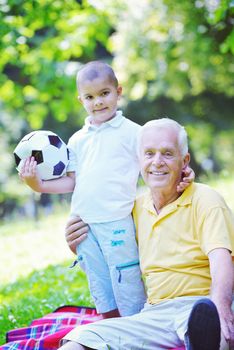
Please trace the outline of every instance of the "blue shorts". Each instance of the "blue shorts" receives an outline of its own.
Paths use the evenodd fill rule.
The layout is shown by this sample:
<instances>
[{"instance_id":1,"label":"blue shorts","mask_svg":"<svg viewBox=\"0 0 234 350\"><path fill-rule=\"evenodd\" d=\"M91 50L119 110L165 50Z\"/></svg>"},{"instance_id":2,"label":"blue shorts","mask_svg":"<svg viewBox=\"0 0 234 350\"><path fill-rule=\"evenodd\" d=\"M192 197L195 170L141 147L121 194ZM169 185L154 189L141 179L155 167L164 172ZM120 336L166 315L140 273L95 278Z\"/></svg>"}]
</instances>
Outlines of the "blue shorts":
<instances>
[{"instance_id":1,"label":"blue shorts","mask_svg":"<svg viewBox=\"0 0 234 350\"><path fill-rule=\"evenodd\" d=\"M132 217L130 214L128 217L117 221L89 225L90 229L87 237L77 248L78 261L79 265L86 274L88 280L90 291L98 312L103 313L116 309L120 312L121 316L131 315L137 313L143 308L146 298L144 286L139 265L138 249L135 237L135 229Z\"/></svg>"}]
</instances>

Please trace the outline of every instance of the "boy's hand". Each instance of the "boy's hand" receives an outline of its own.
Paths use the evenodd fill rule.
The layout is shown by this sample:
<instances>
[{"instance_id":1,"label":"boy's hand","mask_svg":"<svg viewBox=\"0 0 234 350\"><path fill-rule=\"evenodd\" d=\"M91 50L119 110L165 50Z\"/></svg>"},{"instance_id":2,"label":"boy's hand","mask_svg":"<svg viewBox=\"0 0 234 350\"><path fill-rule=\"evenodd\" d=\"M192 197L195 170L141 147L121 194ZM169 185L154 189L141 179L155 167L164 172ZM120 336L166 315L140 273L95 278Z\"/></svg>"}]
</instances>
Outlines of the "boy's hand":
<instances>
[{"instance_id":1,"label":"boy's hand","mask_svg":"<svg viewBox=\"0 0 234 350\"><path fill-rule=\"evenodd\" d=\"M177 187L177 192L182 192L193 182L195 178L195 174L193 170L193 169L188 166L186 166L186 167L183 171L182 177L180 182Z\"/></svg>"},{"instance_id":2,"label":"boy's hand","mask_svg":"<svg viewBox=\"0 0 234 350\"><path fill-rule=\"evenodd\" d=\"M24 162L19 172L19 176L21 180L22 180L30 187L35 191L37 192L41 192L42 191L43 183L38 174L37 167L37 162L36 162L34 157L28 157Z\"/></svg>"}]
</instances>

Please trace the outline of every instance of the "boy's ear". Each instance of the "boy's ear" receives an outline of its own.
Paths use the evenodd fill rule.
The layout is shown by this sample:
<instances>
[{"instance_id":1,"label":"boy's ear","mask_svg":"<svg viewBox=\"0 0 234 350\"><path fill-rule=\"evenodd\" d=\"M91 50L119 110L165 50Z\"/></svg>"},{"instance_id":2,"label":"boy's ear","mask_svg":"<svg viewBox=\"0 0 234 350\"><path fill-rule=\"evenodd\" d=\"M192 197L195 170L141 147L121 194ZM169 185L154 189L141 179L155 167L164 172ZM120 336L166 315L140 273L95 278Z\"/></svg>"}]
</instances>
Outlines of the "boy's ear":
<instances>
[{"instance_id":1,"label":"boy's ear","mask_svg":"<svg viewBox=\"0 0 234 350\"><path fill-rule=\"evenodd\" d=\"M122 95L122 86L118 86L117 89L117 93L119 97Z\"/></svg>"},{"instance_id":2,"label":"boy's ear","mask_svg":"<svg viewBox=\"0 0 234 350\"><path fill-rule=\"evenodd\" d=\"M80 103L83 104L82 98L78 95L77 97Z\"/></svg>"}]
</instances>

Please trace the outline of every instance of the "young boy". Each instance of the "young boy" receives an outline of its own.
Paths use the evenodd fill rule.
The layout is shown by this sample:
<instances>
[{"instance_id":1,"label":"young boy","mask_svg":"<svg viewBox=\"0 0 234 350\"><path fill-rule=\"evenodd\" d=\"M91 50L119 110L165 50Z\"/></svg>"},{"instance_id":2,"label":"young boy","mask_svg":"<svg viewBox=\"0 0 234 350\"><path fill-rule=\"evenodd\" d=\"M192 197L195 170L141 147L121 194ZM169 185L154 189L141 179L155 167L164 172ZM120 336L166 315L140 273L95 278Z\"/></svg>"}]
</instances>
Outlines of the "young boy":
<instances>
[{"instance_id":1,"label":"young boy","mask_svg":"<svg viewBox=\"0 0 234 350\"><path fill-rule=\"evenodd\" d=\"M140 126L124 117L121 111L117 111L117 103L122 93L122 89L111 67L103 62L95 61L86 64L77 74L77 85L79 93L79 100L83 105L89 116L85 119L85 126L71 137L68 143L70 158L66 176L55 180L47 181L42 181L37 174L36 163L33 157L26 160L19 176L35 191L43 193L60 193L73 192L71 206L71 216L79 215L89 226L89 231L86 239L79 245L77 253L80 267L86 272L90 290L98 312L103 314L103 318L130 315L139 312L143 307L145 300L145 292L140 270L134 225L131 214L136 194L136 190L139 173L139 166L137 152L137 139Z\"/></svg>"}]
</instances>

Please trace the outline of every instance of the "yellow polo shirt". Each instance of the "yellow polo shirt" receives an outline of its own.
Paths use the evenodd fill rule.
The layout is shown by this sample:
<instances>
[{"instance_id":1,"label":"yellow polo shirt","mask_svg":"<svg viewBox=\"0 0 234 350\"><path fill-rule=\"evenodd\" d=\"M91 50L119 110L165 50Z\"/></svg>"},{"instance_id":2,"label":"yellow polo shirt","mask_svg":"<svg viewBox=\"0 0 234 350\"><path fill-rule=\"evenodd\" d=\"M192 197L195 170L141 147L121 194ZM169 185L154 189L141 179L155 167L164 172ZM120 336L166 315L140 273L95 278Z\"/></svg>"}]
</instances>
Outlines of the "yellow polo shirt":
<instances>
[{"instance_id":1,"label":"yellow polo shirt","mask_svg":"<svg viewBox=\"0 0 234 350\"><path fill-rule=\"evenodd\" d=\"M215 248L225 248L234 253L234 215L227 206L224 200L217 192L206 185L194 183L189 186L177 200L164 207L158 215L154 209L151 194L148 192L137 199L133 212L136 228L142 274L145 281L149 303L154 304L163 300L183 296L204 295L208 295L210 291L211 280L209 266L208 253ZM222 268L222 261L220 261L220 268Z\"/></svg>"}]
</instances>

